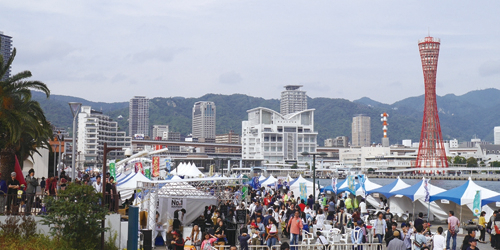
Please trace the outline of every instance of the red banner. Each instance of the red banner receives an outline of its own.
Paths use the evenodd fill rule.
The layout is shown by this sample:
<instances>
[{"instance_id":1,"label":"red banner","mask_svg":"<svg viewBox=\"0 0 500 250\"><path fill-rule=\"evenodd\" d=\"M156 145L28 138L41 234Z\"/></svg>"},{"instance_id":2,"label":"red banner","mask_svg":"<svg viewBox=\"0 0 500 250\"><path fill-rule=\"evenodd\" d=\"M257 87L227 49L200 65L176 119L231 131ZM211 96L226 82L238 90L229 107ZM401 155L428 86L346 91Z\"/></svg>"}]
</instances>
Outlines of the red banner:
<instances>
[{"instance_id":1,"label":"red banner","mask_svg":"<svg viewBox=\"0 0 500 250\"><path fill-rule=\"evenodd\" d=\"M152 160L152 177L157 177L159 176L160 166L160 158L158 157L153 157Z\"/></svg>"},{"instance_id":2,"label":"red banner","mask_svg":"<svg viewBox=\"0 0 500 250\"><path fill-rule=\"evenodd\" d=\"M143 166L141 162L137 162L136 164L135 162L135 172L137 173L139 172L143 174L144 176L144 171Z\"/></svg>"}]
</instances>

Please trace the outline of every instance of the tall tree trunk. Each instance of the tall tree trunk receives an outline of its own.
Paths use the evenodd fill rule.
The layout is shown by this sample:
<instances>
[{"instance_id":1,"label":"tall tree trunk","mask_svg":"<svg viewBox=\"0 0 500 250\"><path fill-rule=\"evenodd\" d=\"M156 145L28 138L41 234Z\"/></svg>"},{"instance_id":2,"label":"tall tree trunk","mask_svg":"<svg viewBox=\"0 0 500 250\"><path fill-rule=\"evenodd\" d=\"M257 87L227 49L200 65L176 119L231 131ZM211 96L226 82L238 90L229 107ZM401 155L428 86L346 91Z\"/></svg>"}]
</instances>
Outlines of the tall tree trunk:
<instances>
[{"instance_id":1,"label":"tall tree trunk","mask_svg":"<svg viewBox=\"0 0 500 250\"><path fill-rule=\"evenodd\" d=\"M11 179L11 173L15 171L15 150L11 147L6 147L8 148L3 148L0 152L0 171L2 174L1 178L7 181L7 180Z\"/></svg>"}]
</instances>

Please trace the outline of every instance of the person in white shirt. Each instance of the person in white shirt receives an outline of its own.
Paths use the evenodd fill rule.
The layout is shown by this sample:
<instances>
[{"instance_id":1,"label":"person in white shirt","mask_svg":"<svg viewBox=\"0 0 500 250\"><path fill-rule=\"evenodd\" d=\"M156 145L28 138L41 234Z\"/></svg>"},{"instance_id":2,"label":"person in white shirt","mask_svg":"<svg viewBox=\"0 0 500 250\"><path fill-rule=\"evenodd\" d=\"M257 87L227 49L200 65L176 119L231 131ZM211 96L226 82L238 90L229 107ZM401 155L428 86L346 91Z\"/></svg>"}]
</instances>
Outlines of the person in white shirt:
<instances>
[{"instance_id":1,"label":"person in white shirt","mask_svg":"<svg viewBox=\"0 0 500 250\"><path fill-rule=\"evenodd\" d=\"M96 178L96 182L95 182L92 184L97 193L101 193L102 191L102 187L101 176L97 176Z\"/></svg>"},{"instance_id":2,"label":"person in white shirt","mask_svg":"<svg viewBox=\"0 0 500 250\"><path fill-rule=\"evenodd\" d=\"M365 199L362 199L359 205L360 213L361 211L361 216L369 215L368 214L368 213L366 205Z\"/></svg>"},{"instance_id":3,"label":"person in white shirt","mask_svg":"<svg viewBox=\"0 0 500 250\"><path fill-rule=\"evenodd\" d=\"M446 241L444 237L443 235L442 237L443 229L442 227L438 227L437 232L438 233L433 236L433 250L442 250L446 249Z\"/></svg>"},{"instance_id":4,"label":"person in white shirt","mask_svg":"<svg viewBox=\"0 0 500 250\"><path fill-rule=\"evenodd\" d=\"M318 229L323 229L324 225L324 222L326 218L324 214L323 215L323 210L318 210L318 215L316 217L316 225Z\"/></svg>"}]
</instances>

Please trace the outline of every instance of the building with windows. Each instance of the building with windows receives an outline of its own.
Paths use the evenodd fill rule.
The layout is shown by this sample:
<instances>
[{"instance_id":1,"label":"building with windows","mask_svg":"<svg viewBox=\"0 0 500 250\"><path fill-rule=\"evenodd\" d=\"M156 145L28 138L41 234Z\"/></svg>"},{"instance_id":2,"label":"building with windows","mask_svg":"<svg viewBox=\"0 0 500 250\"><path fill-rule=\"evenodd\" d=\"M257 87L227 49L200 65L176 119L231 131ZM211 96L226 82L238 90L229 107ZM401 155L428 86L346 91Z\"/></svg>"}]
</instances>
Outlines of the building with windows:
<instances>
[{"instance_id":1,"label":"building with windows","mask_svg":"<svg viewBox=\"0 0 500 250\"><path fill-rule=\"evenodd\" d=\"M500 126L496 126L495 128L494 126L494 144L496 145L500 145Z\"/></svg>"},{"instance_id":2,"label":"building with windows","mask_svg":"<svg viewBox=\"0 0 500 250\"><path fill-rule=\"evenodd\" d=\"M281 115L286 115L297 112L302 111L307 109L307 96L305 91L299 89L304 86L300 85L286 85L285 88L286 90L281 92L280 111Z\"/></svg>"},{"instance_id":3,"label":"building with windows","mask_svg":"<svg viewBox=\"0 0 500 250\"><path fill-rule=\"evenodd\" d=\"M248 115L248 120L242 122L242 158L267 161L271 163L304 163L310 161L310 157L303 157L300 153L305 152L315 153L317 145L317 132L314 131L314 109L309 109L287 115L283 115L273 110L267 108L259 107L247 111Z\"/></svg>"},{"instance_id":4,"label":"building with windows","mask_svg":"<svg viewBox=\"0 0 500 250\"><path fill-rule=\"evenodd\" d=\"M215 141L216 143L227 144L240 144L240 138L239 134L234 133L233 129L226 134L216 135L216 139ZM241 149L233 148L222 148L216 147L216 153L241 153Z\"/></svg>"},{"instance_id":5,"label":"building with windows","mask_svg":"<svg viewBox=\"0 0 500 250\"><path fill-rule=\"evenodd\" d=\"M351 146L356 147L366 147L371 145L371 127L370 123L371 121L370 117L362 114L360 114L353 117L352 128L352 141Z\"/></svg>"},{"instance_id":6,"label":"building with windows","mask_svg":"<svg viewBox=\"0 0 500 250\"><path fill-rule=\"evenodd\" d=\"M142 135L142 137L149 137L149 99L144 96L135 96L134 98L130 99L129 104L129 136L134 137L137 135Z\"/></svg>"},{"instance_id":7,"label":"building with windows","mask_svg":"<svg viewBox=\"0 0 500 250\"><path fill-rule=\"evenodd\" d=\"M107 142L108 147L132 148L131 137L126 136L126 132L122 131L118 131L118 123L112 120L109 116L105 115L101 112L93 110L90 106L81 106L81 112L78 114L77 149L78 154L76 159L78 167L81 169L91 167L102 167L103 147L105 142ZM124 158L124 151L112 151L107 155L109 160Z\"/></svg>"},{"instance_id":8,"label":"building with windows","mask_svg":"<svg viewBox=\"0 0 500 250\"><path fill-rule=\"evenodd\" d=\"M195 138L216 139L216 107L214 102L206 101L199 101L194 104L192 112L192 137Z\"/></svg>"},{"instance_id":9,"label":"building with windows","mask_svg":"<svg viewBox=\"0 0 500 250\"><path fill-rule=\"evenodd\" d=\"M324 140L324 146L327 147L348 147L349 142L349 138L346 136L339 136L335 138L329 138Z\"/></svg>"},{"instance_id":10,"label":"building with windows","mask_svg":"<svg viewBox=\"0 0 500 250\"><path fill-rule=\"evenodd\" d=\"M168 136L169 130L169 126L167 125L153 125L153 128L151 138L154 140L166 140L168 139L164 138L164 134L165 132Z\"/></svg>"},{"instance_id":11,"label":"building with windows","mask_svg":"<svg viewBox=\"0 0 500 250\"><path fill-rule=\"evenodd\" d=\"M12 37L5 35L0 30L0 55L4 56L3 57L3 62L5 63L9 60L12 53ZM9 76L10 78L11 71L10 67L8 70L7 68L7 72L2 79L3 80L8 78Z\"/></svg>"}]
</instances>

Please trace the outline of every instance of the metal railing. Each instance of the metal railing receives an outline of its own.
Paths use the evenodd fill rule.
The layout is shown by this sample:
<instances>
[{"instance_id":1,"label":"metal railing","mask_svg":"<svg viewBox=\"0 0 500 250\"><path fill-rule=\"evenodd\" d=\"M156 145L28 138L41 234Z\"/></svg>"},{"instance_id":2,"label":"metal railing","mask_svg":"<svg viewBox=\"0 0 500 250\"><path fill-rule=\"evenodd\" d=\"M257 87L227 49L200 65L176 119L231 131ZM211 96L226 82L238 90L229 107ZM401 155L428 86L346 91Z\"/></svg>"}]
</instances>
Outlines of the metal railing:
<instances>
[{"instance_id":1,"label":"metal railing","mask_svg":"<svg viewBox=\"0 0 500 250\"><path fill-rule=\"evenodd\" d=\"M290 249L301 250L324 250L322 249L329 250L379 250L383 249L382 243L364 243L360 244L348 243L332 243L327 245L317 244L304 244L290 245ZM248 248L250 250L280 250L281 245L274 245L270 248L266 245L249 245ZM230 249L230 245L216 245L211 248L213 250L226 250ZM237 249L241 249L239 245L236 245Z\"/></svg>"}]
</instances>

